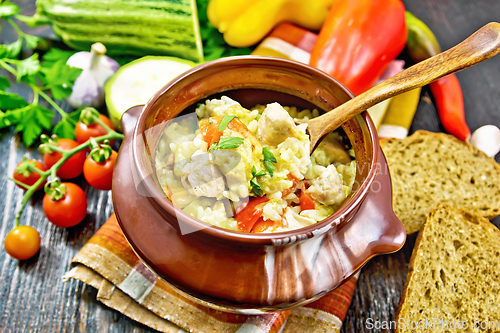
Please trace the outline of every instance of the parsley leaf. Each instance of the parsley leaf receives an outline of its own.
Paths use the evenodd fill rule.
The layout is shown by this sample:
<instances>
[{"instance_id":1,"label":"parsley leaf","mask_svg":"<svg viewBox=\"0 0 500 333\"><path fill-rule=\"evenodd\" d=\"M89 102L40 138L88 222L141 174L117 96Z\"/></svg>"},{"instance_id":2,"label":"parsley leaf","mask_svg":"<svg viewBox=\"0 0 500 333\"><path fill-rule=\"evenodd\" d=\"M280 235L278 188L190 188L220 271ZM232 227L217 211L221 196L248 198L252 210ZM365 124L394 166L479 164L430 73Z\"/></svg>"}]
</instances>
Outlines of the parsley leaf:
<instances>
[{"instance_id":1,"label":"parsley leaf","mask_svg":"<svg viewBox=\"0 0 500 333\"><path fill-rule=\"evenodd\" d=\"M53 133L58 135L59 137L64 138L75 139L74 130L75 132L75 126L65 118L64 118L53 128ZM69 114L69 117L75 121L76 122L78 122L82 108L79 109Z\"/></svg>"},{"instance_id":2,"label":"parsley leaf","mask_svg":"<svg viewBox=\"0 0 500 333\"><path fill-rule=\"evenodd\" d=\"M30 104L22 109L22 116L18 123L16 127L16 132L23 132L22 136L23 142L27 147L31 146L40 135L44 129L50 129L51 127L52 119L54 115L53 112L37 104Z\"/></svg>"},{"instance_id":3,"label":"parsley leaf","mask_svg":"<svg viewBox=\"0 0 500 333\"><path fill-rule=\"evenodd\" d=\"M243 144L244 141L243 138L235 137L230 137L228 138L222 138L219 140L218 149L234 149L239 147L239 145Z\"/></svg>"},{"instance_id":4,"label":"parsley leaf","mask_svg":"<svg viewBox=\"0 0 500 333\"><path fill-rule=\"evenodd\" d=\"M16 109L24 107L29 104L24 100L24 99L16 94L3 91L0 91L0 110L7 110ZM2 81L0 81L0 86L2 83Z\"/></svg>"},{"instance_id":5,"label":"parsley leaf","mask_svg":"<svg viewBox=\"0 0 500 333\"><path fill-rule=\"evenodd\" d=\"M39 70L40 68L40 64L38 58L38 54L36 53L30 57L16 63L17 71L17 80L20 81L24 76L28 76L36 74Z\"/></svg>"},{"instance_id":6,"label":"parsley leaf","mask_svg":"<svg viewBox=\"0 0 500 333\"><path fill-rule=\"evenodd\" d=\"M14 59L12 58L17 58L20 53L22 49L22 39L20 38L15 41L9 44L0 45L0 58L9 58Z\"/></svg>"},{"instance_id":7,"label":"parsley leaf","mask_svg":"<svg viewBox=\"0 0 500 333\"><path fill-rule=\"evenodd\" d=\"M250 181L250 185L252 188L252 192L258 196L260 197L263 196L264 193L262 189L258 183L254 181L255 178L261 176L266 175L266 173L264 170L260 170L258 173L257 171L255 167L256 166L253 166L252 171L252 178Z\"/></svg>"},{"instance_id":8,"label":"parsley leaf","mask_svg":"<svg viewBox=\"0 0 500 333\"><path fill-rule=\"evenodd\" d=\"M274 173L275 167L272 163L277 163L277 161L275 157L271 151L267 147L263 147L262 154L263 152L264 160L264 165L269 173L272 178Z\"/></svg>"},{"instance_id":9,"label":"parsley leaf","mask_svg":"<svg viewBox=\"0 0 500 333\"><path fill-rule=\"evenodd\" d=\"M217 142L213 143L210 147L209 150L210 151L218 149L234 149L239 147L239 145L243 144L244 141L243 138L235 137L230 137L228 138L222 138Z\"/></svg>"},{"instance_id":10,"label":"parsley leaf","mask_svg":"<svg viewBox=\"0 0 500 333\"><path fill-rule=\"evenodd\" d=\"M2 1L4 2L0 2L0 17L8 17L16 14L20 12L20 8L16 5L7 1Z\"/></svg>"},{"instance_id":11,"label":"parsley leaf","mask_svg":"<svg viewBox=\"0 0 500 333\"><path fill-rule=\"evenodd\" d=\"M26 46L31 49L35 49L41 44L45 44L45 42L42 38L35 36L26 34L23 37L26 42Z\"/></svg>"},{"instance_id":12,"label":"parsley leaf","mask_svg":"<svg viewBox=\"0 0 500 333\"><path fill-rule=\"evenodd\" d=\"M252 188L252 192L256 194L256 195L260 197L263 196L264 192L260 186L252 179L251 181L250 179L250 184Z\"/></svg>"},{"instance_id":13,"label":"parsley leaf","mask_svg":"<svg viewBox=\"0 0 500 333\"><path fill-rule=\"evenodd\" d=\"M6 89L4 88L8 88L10 87L10 83L8 79L8 78L0 76L0 91L4 91ZM1 110L1 106L0 108Z\"/></svg>"},{"instance_id":14,"label":"parsley leaf","mask_svg":"<svg viewBox=\"0 0 500 333\"><path fill-rule=\"evenodd\" d=\"M71 95L73 85L75 80L78 78L82 71L82 69L68 66L63 58L54 62L52 60L46 61L44 56L44 60L41 65L40 70L41 74L40 76L41 80L48 90L50 89L53 98L61 100Z\"/></svg>"},{"instance_id":15,"label":"parsley leaf","mask_svg":"<svg viewBox=\"0 0 500 333\"><path fill-rule=\"evenodd\" d=\"M47 52L43 55L43 67L44 67L48 68L52 66L57 62L61 62L66 63L67 61L76 51L71 51L63 50L56 48L53 47Z\"/></svg>"},{"instance_id":16,"label":"parsley leaf","mask_svg":"<svg viewBox=\"0 0 500 333\"><path fill-rule=\"evenodd\" d=\"M238 118L238 116L234 115L227 115L223 117L220 124L219 123L218 129L219 131L223 131L234 118Z\"/></svg>"}]
</instances>

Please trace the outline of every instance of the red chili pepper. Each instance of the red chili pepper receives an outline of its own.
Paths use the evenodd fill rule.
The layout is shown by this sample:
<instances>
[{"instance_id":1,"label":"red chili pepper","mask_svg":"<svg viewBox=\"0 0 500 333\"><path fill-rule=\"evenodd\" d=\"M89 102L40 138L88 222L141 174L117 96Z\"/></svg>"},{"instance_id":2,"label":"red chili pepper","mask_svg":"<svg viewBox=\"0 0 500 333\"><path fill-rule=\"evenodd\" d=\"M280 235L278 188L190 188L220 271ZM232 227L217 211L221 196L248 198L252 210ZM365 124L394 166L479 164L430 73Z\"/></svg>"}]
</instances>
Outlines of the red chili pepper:
<instances>
[{"instance_id":1,"label":"red chili pepper","mask_svg":"<svg viewBox=\"0 0 500 333\"><path fill-rule=\"evenodd\" d=\"M470 130L465 121L463 95L460 84L456 75L452 74L431 83L430 87L436 103L436 106L440 120L447 132L464 141L469 140L471 134ZM406 12L406 22L408 26L408 31L407 49L410 56L416 63L442 52L436 38L430 29L419 19L409 12Z\"/></svg>"},{"instance_id":2,"label":"red chili pepper","mask_svg":"<svg viewBox=\"0 0 500 333\"><path fill-rule=\"evenodd\" d=\"M247 204L242 210L235 214L235 218L239 229L244 232L250 232L255 224L256 224L261 217L263 210L263 206L270 200L265 196L263 197L255 198L250 200Z\"/></svg>"},{"instance_id":3,"label":"red chili pepper","mask_svg":"<svg viewBox=\"0 0 500 333\"><path fill-rule=\"evenodd\" d=\"M466 141L470 139L471 134L470 130L465 121L463 95L459 81L455 74L451 74L429 84L435 100L440 119L446 131L461 140Z\"/></svg>"},{"instance_id":4,"label":"red chili pepper","mask_svg":"<svg viewBox=\"0 0 500 333\"><path fill-rule=\"evenodd\" d=\"M390 62L395 59L404 48L407 37L407 30L405 22L405 11L403 3L399 0L339 0L332 5L326 20L321 29L311 54L310 65L324 71L345 85L356 95L368 90L385 70Z\"/></svg>"}]
</instances>

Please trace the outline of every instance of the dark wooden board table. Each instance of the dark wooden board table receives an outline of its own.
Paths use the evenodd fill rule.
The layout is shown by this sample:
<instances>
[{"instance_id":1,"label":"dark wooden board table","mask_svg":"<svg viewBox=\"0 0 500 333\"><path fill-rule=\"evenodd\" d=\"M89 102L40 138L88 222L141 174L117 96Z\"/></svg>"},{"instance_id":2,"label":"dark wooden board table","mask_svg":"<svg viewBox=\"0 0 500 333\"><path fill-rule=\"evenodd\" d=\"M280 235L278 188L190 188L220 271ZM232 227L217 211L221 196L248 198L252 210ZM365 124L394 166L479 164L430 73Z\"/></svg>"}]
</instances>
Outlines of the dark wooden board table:
<instances>
[{"instance_id":1,"label":"dark wooden board table","mask_svg":"<svg viewBox=\"0 0 500 333\"><path fill-rule=\"evenodd\" d=\"M86 185L84 179L77 179L77 183L83 186L88 196L89 209L87 218L78 226L67 229L61 229L54 226L45 219L42 209L41 195L36 195L23 214L21 223L34 226L41 233L42 245L40 253L30 260L19 262L9 257L3 249L3 241L8 231L12 229L22 193L13 183L7 180L24 154L36 158L40 156L35 149L26 150L12 130L0 130L0 137L0 285L0 332L155 332L150 329L133 321L96 301L96 290L76 281L63 282L61 277L68 270L71 259L83 245L99 228L113 211L110 192L96 190ZM407 266L415 241L415 236L409 236L404 248L397 253L378 257L370 261L363 269L353 300L341 332L386 332L389 330L369 330L366 326L367 319L386 321L394 318L407 271ZM443 49L453 46L490 21L500 21L500 0L404 0L407 9L426 22L435 33ZM500 55L483 63L457 74L463 88L467 121L472 131L485 124L500 125ZM442 131L434 106L429 99L422 98L411 130L426 129L433 131ZM25 14L30 15L34 9L34 0L13 1L21 5ZM15 86L12 90L29 99L29 90L22 86ZM0 38L1 44L9 40L8 29L3 29ZM429 90L425 88L422 96L431 97ZM498 218L493 222L499 227L500 222ZM500 162L500 154L495 158Z\"/></svg>"}]
</instances>

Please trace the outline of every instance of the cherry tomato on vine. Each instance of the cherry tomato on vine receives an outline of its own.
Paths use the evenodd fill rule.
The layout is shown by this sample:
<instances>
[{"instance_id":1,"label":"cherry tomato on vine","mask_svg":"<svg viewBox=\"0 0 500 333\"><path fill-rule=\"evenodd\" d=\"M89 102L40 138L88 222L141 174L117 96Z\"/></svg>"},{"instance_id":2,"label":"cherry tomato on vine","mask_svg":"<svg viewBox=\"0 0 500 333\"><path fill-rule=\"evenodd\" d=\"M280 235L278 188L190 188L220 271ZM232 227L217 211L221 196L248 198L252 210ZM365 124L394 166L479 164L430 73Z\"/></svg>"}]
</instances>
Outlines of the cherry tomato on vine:
<instances>
[{"instance_id":1,"label":"cherry tomato on vine","mask_svg":"<svg viewBox=\"0 0 500 333\"><path fill-rule=\"evenodd\" d=\"M25 167L25 163L29 163L33 165L37 168L42 171L46 171L45 166L39 161L32 159L27 162L23 161L17 164L12 177L16 180L29 186L31 186L37 182L40 179L41 175L35 171L30 171ZM39 190L43 188L45 181L36 188ZM16 185L24 190L27 190L21 186L16 184Z\"/></svg>"},{"instance_id":2,"label":"cherry tomato on vine","mask_svg":"<svg viewBox=\"0 0 500 333\"><path fill-rule=\"evenodd\" d=\"M77 225L84 219L87 213L87 198L85 193L79 186L72 183L65 182L60 184L66 186L66 192L64 197L56 201L52 200L49 194L45 194L43 201L43 210L48 220L57 226L65 228Z\"/></svg>"},{"instance_id":3,"label":"cherry tomato on vine","mask_svg":"<svg viewBox=\"0 0 500 333\"><path fill-rule=\"evenodd\" d=\"M105 135L108 133L102 126L96 123L89 125L84 124L83 122L79 121L75 128L75 138L78 143L84 143L92 137L96 138L97 137ZM111 129L114 130L114 128L109 118L104 115L100 114L99 119ZM111 141L110 144L112 147L115 141Z\"/></svg>"},{"instance_id":4,"label":"cherry tomato on vine","mask_svg":"<svg viewBox=\"0 0 500 333\"><path fill-rule=\"evenodd\" d=\"M24 260L28 259L32 257L39 251L41 242L40 237L38 231L34 228L30 226L21 225L11 230L7 235L5 239L4 246L7 253L12 257L19 260Z\"/></svg>"},{"instance_id":5,"label":"cherry tomato on vine","mask_svg":"<svg viewBox=\"0 0 500 333\"><path fill-rule=\"evenodd\" d=\"M86 156L85 151L80 151L69 158L57 171L57 176L63 179L71 179L76 177L80 175L83 171L83 164L85 160ZM78 142L74 141L75 140L60 138L57 142L57 146L61 149L68 151L78 146ZM59 152L54 152L51 154L44 154L44 163L47 168L51 168L62 156Z\"/></svg>"},{"instance_id":6,"label":"cherry tomato on vine","mask_svg":"<svg viewBox=\"0 0 500 333\"><path fill-rule=\"evenodd\" d=\"M101 163L94 161L90 155L86 159L84 163L83 173L85 178L90 185L95 188L101 190L110 190L112 185L112 181L113 171L117 155L116 151L112 151L111 155L106 161Z\"/></svg>"}]
</instances>

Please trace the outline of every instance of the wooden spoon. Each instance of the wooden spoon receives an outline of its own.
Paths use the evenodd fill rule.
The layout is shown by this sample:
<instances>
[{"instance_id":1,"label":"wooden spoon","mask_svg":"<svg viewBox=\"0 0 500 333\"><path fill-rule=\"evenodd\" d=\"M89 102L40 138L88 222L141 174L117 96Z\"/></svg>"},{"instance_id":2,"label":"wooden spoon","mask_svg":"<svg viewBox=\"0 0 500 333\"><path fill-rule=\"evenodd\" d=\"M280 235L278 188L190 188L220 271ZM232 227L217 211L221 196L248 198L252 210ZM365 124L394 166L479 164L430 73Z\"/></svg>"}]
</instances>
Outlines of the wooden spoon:
<instances>
[{"instance_id":1,"label":"wooden spoon","mask_svg":"<svg viewBox=\"0 0 500 333\"><path fill-rule=\"evenodd\" d=\"M350 119L382 101L415 88L424 86L442 77L469 67L492 57L500 52L500 23L493 22L484 26L464 41L452 48L417 64L380 83L363 93L328 112L320 116L307 121L311 144L311 154L325 135L331 132Z\"/></svg>"}]
</instances>

